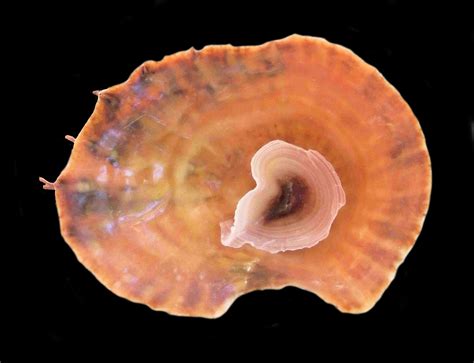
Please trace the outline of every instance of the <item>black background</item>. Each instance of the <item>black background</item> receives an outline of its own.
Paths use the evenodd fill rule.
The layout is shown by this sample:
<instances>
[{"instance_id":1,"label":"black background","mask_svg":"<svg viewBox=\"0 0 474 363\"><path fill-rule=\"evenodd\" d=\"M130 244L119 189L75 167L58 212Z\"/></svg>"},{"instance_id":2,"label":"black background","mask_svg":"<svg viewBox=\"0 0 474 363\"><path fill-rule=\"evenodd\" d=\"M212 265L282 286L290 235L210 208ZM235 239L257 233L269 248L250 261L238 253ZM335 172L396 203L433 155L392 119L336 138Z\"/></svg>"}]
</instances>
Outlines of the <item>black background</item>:
<instances>
[{"instance_id":1,"label":"black background","mask_svg":"<svg viewBox=\"0 0 474 363\"><path fill-rule=\"evenodd\" d=\"M178 342L182 348L173 349L176 355L185 352L189 341L201 341L200 350L212 356L221 344L235 345L234 351L256 346L275 352L289 347L296 353L310 348L315 360L331 347L331 355L362 353L382 360L414 349L426 355L446 353L453 357L461 354L472 359L472 284L472 233L466 227L472 211L462 209L472 201L472 80L474 33L468 8L454 2L438 4L405 1L353 2L215 2L155 1L125 3L111 2L24 5L6 35L16 37L16 67L25 85L16 94L21 104L14 109L12 165L13 183L8 182L7 194L14 197L14 234L2 242L2 296L0 362L19 361L33 346L38 357L54 357L64 348L74 352L100 347L108 351L130 350L162 354ZM238 299L222 318L215 320L174 317L122 299L109 292L79 263L60 235L53 193L42 190L37 178L40 174L53 182L67 162L71 146L64 138L65 134L77 135L92 112L97 98L90 93L124 81L132 71L145 60L159 60L164 56L194 46L197 50L208 44L250 45L284 37L293 33L319 36L349 48L378 69L401 93L418 117L426 137L433 168L433 189L430 210L418 241L380 301L370 312L362 315L343 314L310 293L292 287L277 291L254 292Z\"/></svg>"}]
</instances>

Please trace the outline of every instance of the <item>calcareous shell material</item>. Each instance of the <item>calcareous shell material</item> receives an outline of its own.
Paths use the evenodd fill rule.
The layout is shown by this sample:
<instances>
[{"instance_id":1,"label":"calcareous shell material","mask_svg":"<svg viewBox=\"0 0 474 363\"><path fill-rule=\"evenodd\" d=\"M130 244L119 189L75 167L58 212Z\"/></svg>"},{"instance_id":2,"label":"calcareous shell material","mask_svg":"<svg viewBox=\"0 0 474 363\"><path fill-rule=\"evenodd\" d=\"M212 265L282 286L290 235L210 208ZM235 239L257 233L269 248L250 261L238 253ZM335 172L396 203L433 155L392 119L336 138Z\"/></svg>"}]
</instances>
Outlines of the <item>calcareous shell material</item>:
<instances>
[{"instance_id":1,"label":"calcareous shell material","mask_svg":"<svg viewBox=\"0 0 474 363\"><path fill-rule=\"evenodd\" d=\"M221 238L224 245L238 248L247 243L256 248L272 253L289 251L312 247L329 235L330 228L339 210L345 203L345 195L338 176L331 164L319 153L313 150L306 150L280 140L274 140L265 145L254 154L251 163L252 176L256 182L256 188L249 192L238 202L233 221L221 222Z\"/></svg>"},{"instance_id":2,"label":"calcareous shell material","mask_svg":"<svg viewBox=\"0 0 474 363\"><path fill-rule=\"evenodd\" d=\"M62 234L79 259L100 281L117 295L175 315L217 317L223 314L238 296L257 289L276 289L291 285L313 292L343 312L360 313L368 310L375 304L394 277L397 269L413 246L421 228L428 206L431 187L430 160L420 126L412 111L396 90L376 70L347 49L318 38L294 35L284 39L250 47L210 46L198 51L193 49L141 65L125 83L98 92L98 102L93 114L75 141L69 162L54 184ZM271 254L246 244L239 248L226 247L221 243L220 224L233 218L237 202L255 186L249 165L255 152L272 140L282 140L307 150L317 150L332 164L344 188L346 203L334 221L328 236L313 247Z\"/></svg>"}]
</instances>

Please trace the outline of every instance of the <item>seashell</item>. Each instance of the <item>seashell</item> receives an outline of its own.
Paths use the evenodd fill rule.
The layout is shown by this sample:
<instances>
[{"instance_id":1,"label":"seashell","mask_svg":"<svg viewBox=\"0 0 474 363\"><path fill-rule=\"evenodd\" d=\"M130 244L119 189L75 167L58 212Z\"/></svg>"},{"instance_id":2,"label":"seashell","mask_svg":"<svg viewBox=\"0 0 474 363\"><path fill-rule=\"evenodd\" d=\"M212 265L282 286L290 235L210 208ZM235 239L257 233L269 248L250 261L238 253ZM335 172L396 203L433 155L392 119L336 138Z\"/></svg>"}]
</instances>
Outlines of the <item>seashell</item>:
<instances>
[{"instance_id":1,"label":"seashell","mask_svg":"<svg viewBox=\"0 0 474 363\"><path fill-rule=\"evenodd\" d=\"M68 164L53 184L43 179L46 189L54 189L62 234L80 261L107 287L119 296L174 315L220 317L239 296L257 289L277 289L290 285L311 291L343 312L362 313L372 308L393 279L397 269L413 246L422 226L429 202L431 187L430 161L423 134L416 117L397 91L376 70L347 49L318 38L294 35L287 38L252 47L209 46L199 51L193 49L141 65L125 83L97 92L98 101L94 112L77 138L68 137L74 144ZM259 158L262 146L276 161L285 149L296 164L284 162L272 169ZM275 224L256 237L248 227L263 217ZM328 170L322 174L308 167L309 154ZM266 180L271 189L262 192L258 185ZM267 238L278 240L265 245ZM246 205L247 195L254 198Z\"/></svg>"},{"instance_id":2,"label":"seashell","mask_svg":"<svg viewBox=\"0 0 474 363\"><path fill-rule=\"evenodd\" d=\"M238 202L233 223L229 221L221 223L221 240L224 245L238 248L247 243L257 248L273 253L288 251L311 247L328 236L331 225L340 209L345 203L345 195L338 177L332 165L320 154L313 150L306 151L298 147L280 140L274 140L262 147L253 157L251 163L252 174L257 184L256 188L249 192Z\"/></svg>"}]
</instances>

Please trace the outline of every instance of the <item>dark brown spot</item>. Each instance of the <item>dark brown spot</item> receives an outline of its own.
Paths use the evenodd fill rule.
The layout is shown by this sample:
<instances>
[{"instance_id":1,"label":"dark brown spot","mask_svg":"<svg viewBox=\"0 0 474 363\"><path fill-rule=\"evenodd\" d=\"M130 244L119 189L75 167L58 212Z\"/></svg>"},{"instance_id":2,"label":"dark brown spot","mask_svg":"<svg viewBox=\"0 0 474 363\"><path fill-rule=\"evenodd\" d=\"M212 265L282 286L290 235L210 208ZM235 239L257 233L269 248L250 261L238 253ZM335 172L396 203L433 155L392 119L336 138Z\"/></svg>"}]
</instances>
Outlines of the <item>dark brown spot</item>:
<instances>
[{"instance_id":1,"label":"dark brown spot","mask_svg":"<svg viewBox=\"0 0 474 363\"><path fill-rule=\"evenodd\" d=\"M143 84L147 84L151 82L151 80L150 76L152 72L151 73L150 67L145 64L141 68L141 70L139 78L139 82Z\"/></svg>"},{"instance_id":2,"label":"dark brown spot","mask_svg":"<svg viewBox=\"0 0 474 363\"><path fill-rule=\"evenodd\" d=\"M115 157L111 155L112 156L107 157L107 161L115 168L118 168L119 167L119 163L117 159L115 158L117 157Z\"/></svg>"},{"instance_id":3,"label":"dark brown spot","mask_svg":"<svg viewBox=\"0 0 474 363\"><path fill-rule=\"evenodd\" d=\"M307 187L304 181L297 177L293 177L279 182L280 190L279 195L274 198L265 214L265 222L269 222L296 213L303 207L305 198L307 197Z\"/></svg>"},{"instance_id":4,"label":"dark brown spot","mask_svg":"<svg viewBox=\"0 0 474 363\"><path fill-rule=\"evenodd\" d=\"M65 235L68 237L74 237L78 236L78 232L77 228L73 225L70 225L66 227L65 231Z\"/></svg>"},{"instance_id":5,"label":"dark brown spot","mask_svg":"<svg viewBox=\"0 0 474 363\"><path fill-rule=\"evenodd\" d=\"M98 139L94 140L89 140L87 146L90 153L96 157L101 158L109 162L112 166L116 167L120 166L118 164L123 146L127 144L127 137L132 133L130 132L131 126L127 126L123 129L111 128L102 133Z\"/></svg>"},{"instance_id":6,"label":"dark brown spot","mask_svg":"<svg viewBox=\"0 0 474 363\"><path fill-rule=\"evenodd\" d=\"M271 71L274 67L274 65L272 61L268 59L264 59L263 64L264 62L265 70L267 71Z\"/></svg>"},{"instance_id":7,"label":"dark brown spot","mask_svg":"<svg viewBox=\"0 0 474 363\"><path fill-rule=\"evenodd\" d=\"M283 271L270 269L263 265L259 264L255 264L251 269L250 272L246 271L244 273L248 274L248 278L247 287L250 289L261 289L273 284L285 280L285 275Z\"/></svg>"},{"instance_id":8,"label":"dark brown spot","mask_svg":"<svg viewBox=\"0 0 474 363\"><path fill-rule=\"evenodd\" d=\"M390 149L390 153L389 154L392 159L395 159L399 157L402 153L405 154L409 151L416 147L417 143L417 139L414 137L401 137L396 140L396 141L394 146ZM392 121L389 120L383 120L388 123Z\"/></svg>"},{"instance_id":9,"label":"dark brown spot","mask_svg":"<svg viewBox=\"0 0 474 363\"><path fill-rule=\"evenodd\" d=\"M202 83L202 78L203 76L201 72L195 63L192 63L188 65L187 64L186 68L183 73L184 78L188 84L190 84L192 88L196 89L201 87Z\"/></svg>"},{"instance_id":10,"label":"dark brown spot","mask_svg":"<svg viewBox=\"0 0 474 363\"><path fill-rule=\"evenodd\" d=\"M65 186L69 183L69 180L64 178L58 178L55 183L55 187L59 188Z\"/></svg>"},{"instance_id":11,"label":"dark brown spot","mask_svg":"<svg viewBox=\"0 0 474 363\"><path fill-rule=\"evenodd\" d=\"M128 123L125 127L126 131L130 134L134 134L142 130L143 129L142 118L140 117L140 118L136 119L138 118L133 119L130 121Z\"/></svg>"},{"instance_id":12,"label":"dark brown spot","mask_svg":"<svg viewBox=\"0 0 474 363\"><path fill-rule=\"evenodd\" d=\"M89 140L87 144L87 147L91 154L96 155L97 155L98 149L97 141L93 140Z\"/></svg>"},{"instance_id":13,"label":"dark brown spot","mask_svg":"<svg viewBox=\"0 0 474 363\"><path fill-rule=\"evenodd\" d=\"M108 162L115 168L119 167L118 154L118 147L115 147L115 143L112 148L111 145L107 145L107 143L103 142L103 138L98 142L94 140L89 140L87 147L91 154L95 156L104 158Z\"/></svg>"},{"instance_id":14,"label":"dark brown spot","mask_svg":"<svg viewBox=\"0 0 474 363\"><path fill-rule=\"evenodd\" d=\"M216 92L215 91L214 87L209 84L206 84L205 86L205 90L211 95L212 95Z\"/></svg>"},{"instance_id":15,"label":"dark brown spot","mask_svg":"<svg viewBox=\"0 0 474 363\"><path fill-rule=\"evenodd\" d=\"M93 232L83 225L79 227L75 226L77 225L72 225L67 226L64 232L64 237L74 239L75 242L84 243L86 243L95 239Z\"/></svg>"},{"instance_id":16,"label":"dark brown spot","mask_svg":"<svg viewBox=\"0 0 474 363\"><path fill-rule=\"evenodd\" d=\"M168 90L162 95L166 97L184 95L186 91L180 86L177 77L176 72L168 67L158 69L155 73L158 78L165 82L165 85L163 89Z\"/></svg>"},{"instance_id":17,"label":"dark brown spot","mask_svg":"<svg viewBox=\"0 0 474 363\"><path fill-rule=\"evenodd\" d=\"M101 190L91 190L87 191L75 191L69 194L69 199L72 211L74 215L84 215L90 213L100 213L109 210L110 202L110 197L105 191Z\"/></svg>"},{"instance_id":18,"label":"dark brown spot","mask_svg":"<svg viewBox=\"0 0 474 363\"><path fill-rule=\"evenodd\" d=\"M397 158L403 151L406 147L406 143L402 141L399 141L390 151L390 157L393 159Z\"/></svg>"},{"instance_id":19,"label":"dark brown spot","mask_svg":"<svg viewBox=\"0 0 474 363\"><path fill-rule=\"evenodd\" d=\"M107 108L107 112L115 113L118 109L120 106L120 98L117 96L110 93L103 93L103 91L100 95L100 98L105 101L104 102Z\"/></svg>"},{"instance_id":20,"label":"dark brown spot","mask_svg":"<svg viewBox=\"0 0 474 363\"><path fill-rule=\"evenodd\" d=\"M264 59L263 62L263 71L259 74L272 77L284 71L284 65L281 60L282 59L277 59L273 61L269 59Z\"/></svg>"},{"instance_id":21,"label":"dark brown spot","mask_svg":"<svg viewBox=\"0 0 474 363\"><path fill-rule=\"evenodd\" d=\"M184 89L180 88L175 88L173 89L172 89L170 93L174 96L182 96L186 94L186 91Z\"/></svg>"}]
</instances>

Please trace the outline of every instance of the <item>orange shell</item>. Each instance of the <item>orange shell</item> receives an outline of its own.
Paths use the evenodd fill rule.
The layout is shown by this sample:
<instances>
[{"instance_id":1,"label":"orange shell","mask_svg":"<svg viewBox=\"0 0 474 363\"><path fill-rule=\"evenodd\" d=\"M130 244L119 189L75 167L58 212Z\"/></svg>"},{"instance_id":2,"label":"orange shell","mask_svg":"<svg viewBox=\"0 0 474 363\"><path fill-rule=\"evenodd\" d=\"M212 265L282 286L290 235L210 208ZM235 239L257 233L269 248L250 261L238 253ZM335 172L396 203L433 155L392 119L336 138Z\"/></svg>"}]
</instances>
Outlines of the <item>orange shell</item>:
<instances>
[{"instance_id":1,"label":"orange shell","mask_svg":"<svg viewBox=\"0 0 474 363\"><path fill-rule=\"evenodd\" d=\"M98 93L99 99L93 114L77 138L67 166L54 184L62 234L79 259L104 285L120 296L175 315L217 317L223 314L238 296L257 289L277 289L291 285L313 292L343 312L360 313L369 310L384 292L419 235L428 206L431 188L430 160L419 123L401 96L376 70L347 49L319 38L294 36L252 47L210 46L200 51L192 49L165 58L159 62L146 62L136 70L126 82ZM281 139L304 148L320 151L333 165L344 186L347 202L334 222L329 237L312 248L272 254L247 246L237 249L221 245L219 223L233 217L237 201L255 185L250 173L250 159L261 146L274 139Z\"/></svg>"}]
</instances>

